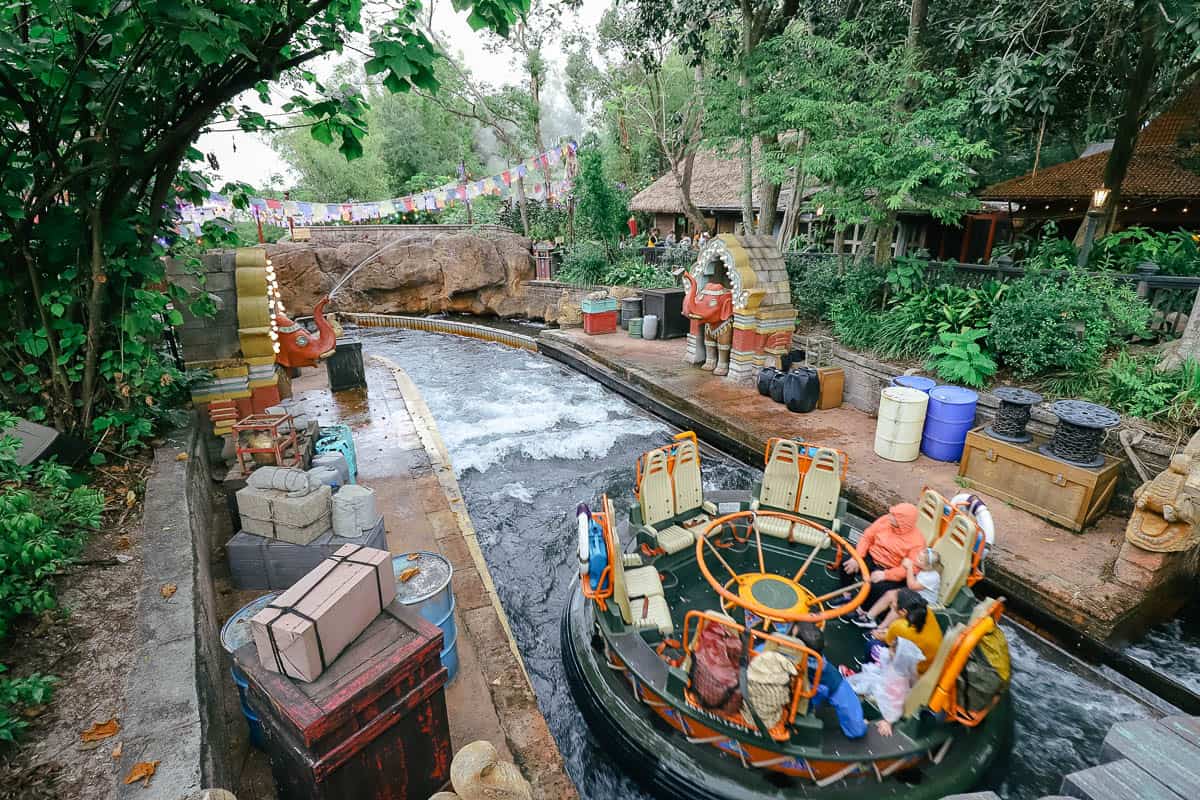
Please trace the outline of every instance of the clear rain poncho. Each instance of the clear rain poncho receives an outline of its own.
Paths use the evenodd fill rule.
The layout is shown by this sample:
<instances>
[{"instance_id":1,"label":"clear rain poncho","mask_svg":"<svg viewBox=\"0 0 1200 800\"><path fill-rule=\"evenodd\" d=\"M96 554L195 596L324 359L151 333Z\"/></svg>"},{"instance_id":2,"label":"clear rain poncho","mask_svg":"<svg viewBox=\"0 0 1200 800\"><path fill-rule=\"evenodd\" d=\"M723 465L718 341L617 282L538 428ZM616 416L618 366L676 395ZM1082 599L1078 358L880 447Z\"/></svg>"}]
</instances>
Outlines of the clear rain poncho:
<instances>
[{"instance_id":1,"label":"clear rain poncho","mask_svg":"<svg viewBox=\"0 0 1200 800\"><path fill-rule=\"evenodd\" d=\"M864 665L859 673L849 676L847 680L856 693L873 703L879 710L884 720L894 724L902 716L905 700L909 691L917 679L917 666L924 659L924 655L918 646L908 639L898 638L894 649L880 648L879 660Z\"/></svg>"}]
</instances>

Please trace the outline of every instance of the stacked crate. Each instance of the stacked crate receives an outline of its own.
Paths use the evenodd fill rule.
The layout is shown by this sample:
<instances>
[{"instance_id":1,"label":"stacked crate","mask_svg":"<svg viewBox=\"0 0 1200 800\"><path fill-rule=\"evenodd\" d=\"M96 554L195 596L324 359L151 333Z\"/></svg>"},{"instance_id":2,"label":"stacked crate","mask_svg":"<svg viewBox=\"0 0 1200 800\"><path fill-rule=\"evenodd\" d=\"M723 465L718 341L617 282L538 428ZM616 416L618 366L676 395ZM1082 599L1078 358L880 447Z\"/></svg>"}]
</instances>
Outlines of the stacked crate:
<instances>
[{"instance_id":1,"label":"stacked crate","mask_svg":"<svg viewBox=\"0 0 1200 800\"><path fill-rule=\"evenodd\" d=\"M607 297L602 299L585 298L582 302L582 310L584 332L591 335L613 333L617 330L618 311L616 298Z\"/></svg>"}]
</instances>

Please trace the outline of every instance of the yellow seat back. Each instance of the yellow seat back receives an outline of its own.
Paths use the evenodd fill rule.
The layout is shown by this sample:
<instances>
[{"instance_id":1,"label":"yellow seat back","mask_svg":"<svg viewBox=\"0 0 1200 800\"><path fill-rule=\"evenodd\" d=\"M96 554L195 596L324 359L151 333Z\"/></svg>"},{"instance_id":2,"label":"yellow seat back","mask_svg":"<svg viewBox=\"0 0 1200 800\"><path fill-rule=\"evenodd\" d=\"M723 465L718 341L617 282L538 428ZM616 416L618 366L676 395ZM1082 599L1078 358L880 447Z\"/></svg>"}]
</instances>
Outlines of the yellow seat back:
<instances>
[{"instance_id":1,"label":"yellow seat back","mask_svg":"<svg viewBox=\"0 0 1200 800\"><path fill-rule=\"evenodd\" d=\"M903 714L904 718L910 718L919 713L930 701L936 688L948 658L962 632L967 628L961 623L953 626L945 633L938 651L926 670L917 680L905 699Z\"/></svg>"},{"instance_id":2,"label":"yellow seat back","mask_svg":"<svg viewBox=\"0 0 1200 800\"><path fill-rule=\"evenodd\" d=\"M639 495L639 500L644 524L655 526L674 517L675 511L674 493L671 476L669 472L669 461L667 453L661 449L646 453Z\"/></svg>"},{"instance_id":3,"label":"yellow seat back","mask_svg":"<svg viewBox=\"0 0 1200 800\"><path fill-rule=\"evenodd\" d=\"M931 546L938 540L941 528L942 518L947 499L935 490L927 488L923 490L918 506L917 528L922 534L927 546Z\"/></svg>"},{"instance_id":4,"label":"yellow seat back","mask_svg":"<svg viewBox=\"0 0 1200 800\"><path fill-rule=\"evenodd\" d=\"M674 515L682 515L700 509L703 503L703 494L699 452L695 441L684 439L676 445L672 479L674 487Z\"/></svg>"},{"instance_id":5,"label":"yellow seat back","mask_svg":"<svg viewBox=\"0 0 1200 800\"><path fill-rule=\"evenodd\" d=\"M941 571L940 604L947 607L965 584L970 573L972 560L972 549L977 533L977 526L965 514L955 513L951 519L949 526L941 538L937 540L933 547L940 557L942 567Z\"/></svg>"},{"instance_id":6,"label":"yellow seat back","mask_svg":"<svg viewBox=\"0 0 1200 800\"><path fill-rule=\"evenodd\" d=\"M804 476L798 506L798 513L820 520L831 520L836 516L841 487L842 466L838 452L828 448L818 448Z\"/></svg>"},{"instance_id":7,"label":"yellow seat back","mask_svg":"<svg viewBox=\"0 0 1200 800\"><path fill-rule=\"evenodd\" d=\"M620 544L615 531L615 511L610 500L606 497L604 501L604 509L608 523L603 528L606 541L610 554L615 554L610 563L613 589L612 600L617 606L624 623L628 625L633 623L633 616L625 576L625 571Z\"/></svg>"},{"instance_id":8,"label":"yellow seat back","mask_svg":"<svg viewBox=\"0 0 1200 800\"><path fill-rule=\"evenodd\" d=\"M765 466L759 500L760 505L770 508L791 511L795 510L801 486L800 458L798 442L786 439L778 439L771 451Z\"/></svg>"}]
</instances>

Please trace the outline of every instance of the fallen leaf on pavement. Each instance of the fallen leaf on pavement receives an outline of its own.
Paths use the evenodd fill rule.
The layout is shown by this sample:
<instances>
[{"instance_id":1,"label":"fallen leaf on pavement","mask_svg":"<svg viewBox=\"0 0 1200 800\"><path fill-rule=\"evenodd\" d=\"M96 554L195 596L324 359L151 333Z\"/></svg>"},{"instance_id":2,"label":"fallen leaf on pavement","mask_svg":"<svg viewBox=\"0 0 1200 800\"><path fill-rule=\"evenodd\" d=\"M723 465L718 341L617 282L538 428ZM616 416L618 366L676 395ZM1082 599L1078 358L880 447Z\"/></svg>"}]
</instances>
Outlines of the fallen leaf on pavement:
<instances>
[{"instance_id":1,"label":"fallen leaf on pavement","mask_svg":"<svg viewBox=\"0 0 1200 800\"><path fill-rule=\"evenodd\" d=\"M128 535L123 535L118 537L115 544L116 544L117 549L123 550L131 548L131 541Z\"/></svg>"},{"instance_id":2,"label":"fallen leaf on pavement","mask_svg":"<svg viewBox=\"0 0 1200 800\"><path fill-rule=\"evenodd\" d=\"M420 568L416 567L411 567L401 572L399 576L399 580L406 583L414 577L420 572Z\"/></svg>"},{"instance_id":3,"label":"fallen leaf on pavement","mask_svg":"<svg viewBox=\"0 0 1200 800\"><path fill-rule=\"evenodd\" d=\"M184 461L188 460L188 454L181 452L176 456L175 461ZM156 763L158 762L153 762Z\"/></svg>"},{"instance_id":4,"label":"fallen leaf on pavement","mask_svg":"<svg viewBox=\"0 0 1200 800\"><path fill-rule=\"evenodd\" d=\"M119 760L122 754L123 750L123 742L118 742L116 746L112 751L111 755L114 760Z\"/></svg>"},{"instance_id":5,"label":"fallen leaf on pavement","mask_svg":"<svg viewBox=\"0 0 1200 800\"><path fill-rule=\"evenodd\" d=\"M169 599L177 592L177 585L172 583L166 583L161 586L160 591L161 596L165 599Z\"/></svg>"},{"instance_id":6,"label":"fallen leaf on pavement","mask_svg":"<svg viewBox=\"0 0 1200 800\"><path fill-rule=\"evenodd\" d=\"M102 740L116 735L120 730L120 726L116 718L114 718L102 723L95 723L88 729L82 732L80 737L83 742L93 742Z\"/></svg>"},{"instance_id":7,"label":"fallen leaf on pavement","mask_svg":"<svg viewBox=\"0 0 1200 800\"><path fill-rule=\"evenodd\" d=\"M40 715L45 711L46 707L45 705L33 705L22 709L21 714L27 718L35 718Z\"/></svg>"},{"instance_id":8,"label":"fallen leaf on pavement","mask_svg":"<svg viewBox=\"0 0 1200 800\"><path fill-rule=\"evenodd\" d=\"M1043 537L1043 541L1049 542L1053 542L1056 541L1056 537Z\"/></svg>"},{"instance_id":9,"label":"fallen leaf on pavement","mask_svg":"<svg viewBox=\"0 0 1200 800\"><path fill-rule=\"evenodd\" d=\"M125 497L125 502L127 507L132 508L136 503L137 498L136 493L132 490L128 490Z\"/></svg>"},{"instance_id":10,"label":"fallen leaf on pavement","mask_svg":"<svg viewBox=\"0 0 1200 800\"><path fill-rule=\"evenodd\" d=\"M157 766L160 762L156 760L152 762L139 762L134 765L124 780L124 784L128 785L140 780L144 781L144 786L148 786L156 771Z\"/></svg>"}]
</instances>

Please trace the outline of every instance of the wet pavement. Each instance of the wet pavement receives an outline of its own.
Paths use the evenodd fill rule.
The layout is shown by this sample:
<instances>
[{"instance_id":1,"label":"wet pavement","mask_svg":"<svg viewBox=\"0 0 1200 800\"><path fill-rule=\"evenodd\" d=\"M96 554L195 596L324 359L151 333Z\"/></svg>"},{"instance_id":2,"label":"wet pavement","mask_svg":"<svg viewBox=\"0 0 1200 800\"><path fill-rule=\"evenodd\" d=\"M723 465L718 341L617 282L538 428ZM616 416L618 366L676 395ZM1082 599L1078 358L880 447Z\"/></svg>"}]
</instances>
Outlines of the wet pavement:
<instances>
[{"instance_id":1,"label":"wet pavement","mask_svg":"<svg viewBox=\"0 0 1200 800\"><path fill-rule=\"evenodd\" d=\"M874 453L875 418L848 406L805 414L794 414L756 392L755 387L733 384L685 363L685 339L648 341L634 338L621 331L610 335L590 336L577 329L542 332L540 340L572 349L639 389L761 453L767 439L774 436L796 437L841 449L848 454L850 468L846 491L853 502L873 514L897 502L916 502L923 487L930 486L949 496L958 492L957 465L920 456L916 461L900 464L882 459ZM1077 628L1103 640L1146 596L1111 580L1114 562L1123 539L1125 520L1109 514L1078 535L993 498L988 505L996 524L997 539L989 560L989 577L1004 589L1040 606Z\"/></svg>"},{"instance_id":2,"label":"wet pavement","mask_svg":"<svg viewBox=\"0 0 1200 800\"><path fill-rule=\"evenodd\" d=\"M293 382L294 398L307 414L325 424L348 424L354 433L360 483L375 490L377 504L384 517L389 549L396 554L421 550L439 552L454 565L453 588L457 603L459 674L445 689L452 745L456 748L482 738L493 743L505 759L515 760L535 788L535 797L557 800L576 796L507 631L507 623L481 559L461 495L427 410L407 378L379 360L367 358L368 388L330 393L324 368L305 369L303 376ZM237 793L239 800L274 800L275 794L264 754L251 749ZM223 618L264 592L223 592Z\"/></svg>"}]
</instances>

